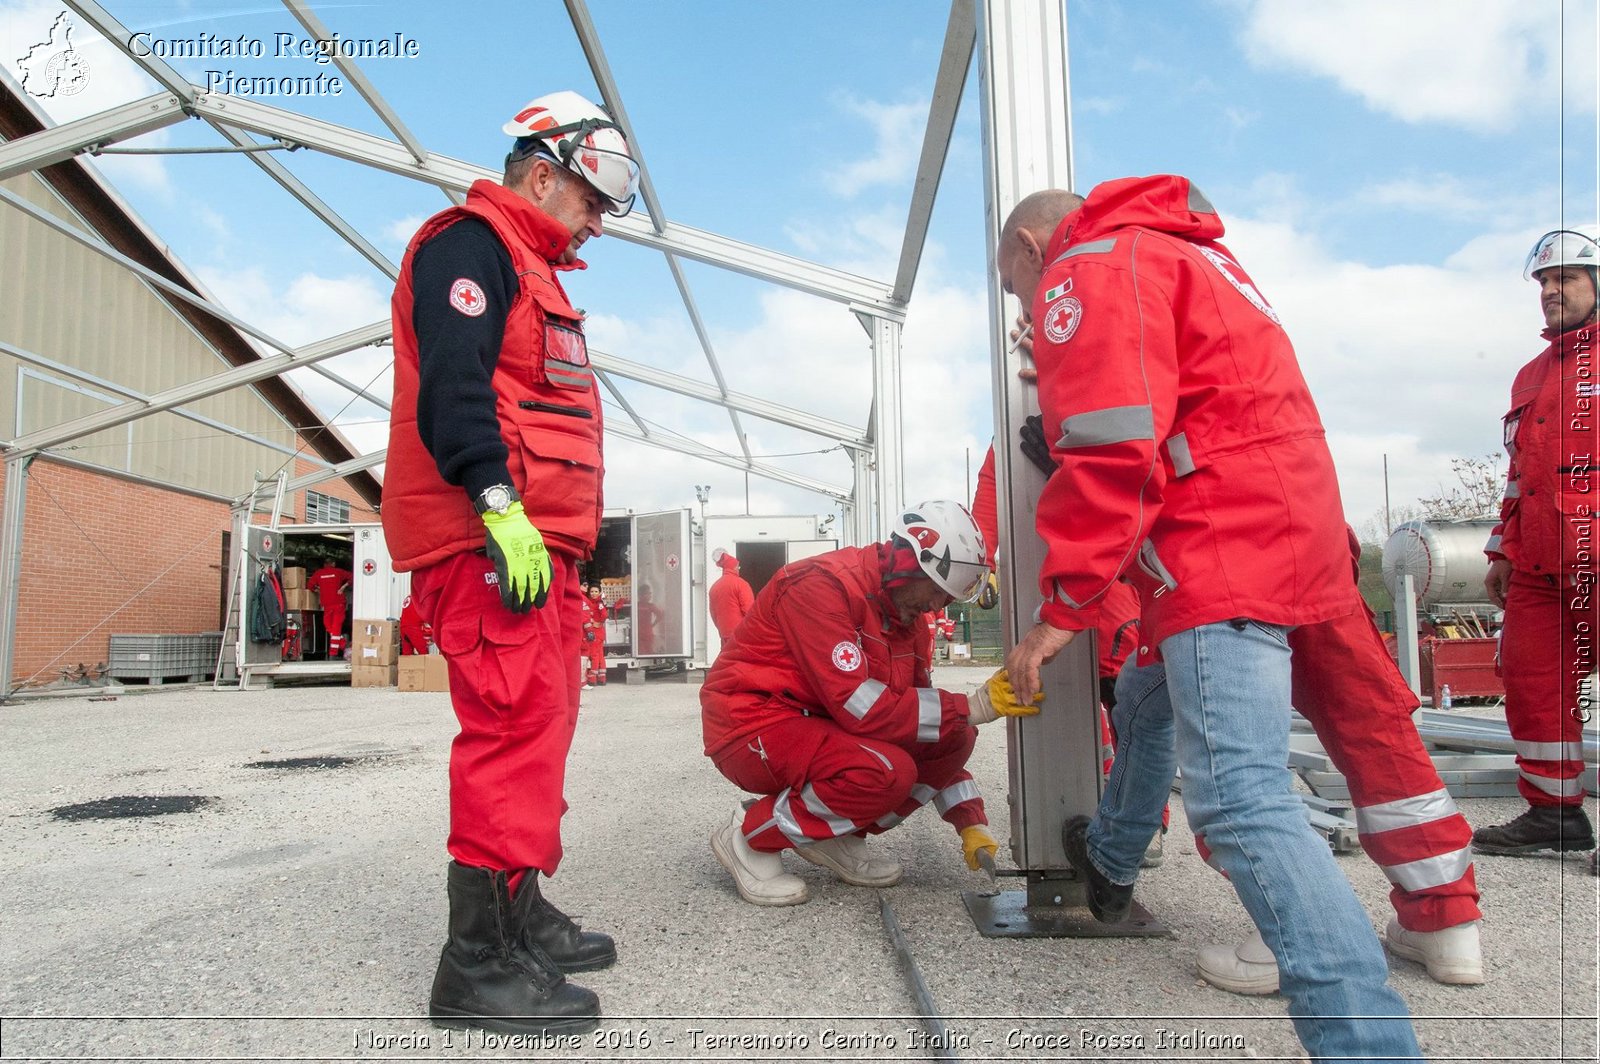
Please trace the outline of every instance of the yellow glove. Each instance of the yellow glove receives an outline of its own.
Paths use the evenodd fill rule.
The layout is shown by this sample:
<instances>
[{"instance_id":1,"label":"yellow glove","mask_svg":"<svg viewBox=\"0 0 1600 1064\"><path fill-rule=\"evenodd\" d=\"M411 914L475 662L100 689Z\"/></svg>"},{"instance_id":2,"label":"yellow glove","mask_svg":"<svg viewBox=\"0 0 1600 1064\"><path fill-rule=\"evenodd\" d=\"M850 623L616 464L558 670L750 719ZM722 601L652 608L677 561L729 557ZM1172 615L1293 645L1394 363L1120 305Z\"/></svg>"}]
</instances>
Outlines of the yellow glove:
<instances>
[{"instance_id":1,"label":"yellow glove","mask_svg":"<svg viewBox=\"0 0 1600 1064\"><path fill-rule=\"evenodd\" d=\"M984 685L968 696L969 708L968 721L975 726L992 721L1001 716L1010 717L1036 715L1045 696L1041 690L1030 705L1019 701L1010 683L1006 672L1003 667L987 680Z\"/></svg>"},{"instance_id":2,"label":"yellow glove","mask_svg":"<svg viewBox=\"0 0 1600 1064\"><path fill-rule=\"evenodd\" d=\"M504 515L491 511L482 516L487 532L486 551L496 570L500 596L505 607L515 613L526 613L545 604L551 581L551 569L547 550L541 535L526 516L522 503L518 501L511 504Z\"/></svg>"},{"instance_id":3,"label":"yellow glove","mask_svg":"<svg viewBox=\"0 0 1600 1064\"><path fill-rule=\"evenodd\" d=\"M998 849L998 844L984 825L973 825L960 830L960 834L965 861L970 870L977 871L981 868L977 856L981 850L987 850L992 863Z\"/></svg>"},{"instance_id":4,"label":"yellow glove","mask_svg":"<svg viewBox=\"0 0 1600 1064\"><path fill-rule=\"evenodd\" d=\"M983 586L975 600L975 604L981 609L988 610L994 608L999 602L999 592L997 574L991 569Z\"/></svg>"}]
</instances>

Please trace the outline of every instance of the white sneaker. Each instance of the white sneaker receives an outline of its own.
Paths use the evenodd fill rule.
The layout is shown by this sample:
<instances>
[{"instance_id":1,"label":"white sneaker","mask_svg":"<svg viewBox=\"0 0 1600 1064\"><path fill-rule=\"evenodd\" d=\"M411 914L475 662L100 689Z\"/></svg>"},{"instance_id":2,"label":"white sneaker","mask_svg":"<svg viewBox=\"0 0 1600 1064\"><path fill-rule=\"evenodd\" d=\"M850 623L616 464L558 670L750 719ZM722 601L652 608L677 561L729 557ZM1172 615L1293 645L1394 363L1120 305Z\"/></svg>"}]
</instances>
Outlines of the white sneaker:
<instances>
[{"instance_id":1,"label":"white sneaker","mask_svg":"<svg viewBox=\"0 0 1600 1064\"><path fill-rule=\"evenodd\" d=\"M729 821L711 832L710 843L715 857L732 875L739 894L747 901L755 905L782 906L801 904L808 900L808 891L803 880L784 871L780 854L754 851L748 844L743 835L744 808L736 807Z\"/></svg>"},{"instance_id":2,"label":"white sneaker","mask_svg":"<svg viewBox=\"0 0 1600 1064\"><path fill-rule=\"evenodd\" d=\"M860 836L851 834L796 847L796 853L809 862L829 869L847 884L868 887L887 887L899 882L903 874L903 868L898 862L886 857L874 856L867 851L866 840Z\"/></svg>"},{"instance_id":3,"label":"white sneaker","mask_svg":"<svg viewBox=\"0 0 1600 1064\"><path fill-rule=\"evenodd\" d=\"M592 690L594 685L587 683L582 685L582 690Z\"/></svg>"},{"instance_id":4,"label":"white sneaker","mask_svg":"<svg viewBox=\"0 0 1600 1064\"><path fill-rule=\"evenodd\" d=\"M1473 921L1432 932L1415 932L1404 929L1395 918L1390 918L1386 929L1385 940L1388 951L1398 958L1423 964L1431 978L1440 983L1462 985L1477 985L1485 982L1479 934L1479 921Z\"/></svg>"},{"instance_id":5,"label":"white sneaker","mask_svg":"<svg viewBox=\"0 0 1600 1064\"><path fill-rule=\"evenodd\" d=\"M1218 945L1204 947L1198 952L1196 965L1199 975L1210 985L1229 992L1245 995L1269 995L1279 992L1279 974L1276 960L1258 930L1236 946Z\"/></svg>"}]
</instances>

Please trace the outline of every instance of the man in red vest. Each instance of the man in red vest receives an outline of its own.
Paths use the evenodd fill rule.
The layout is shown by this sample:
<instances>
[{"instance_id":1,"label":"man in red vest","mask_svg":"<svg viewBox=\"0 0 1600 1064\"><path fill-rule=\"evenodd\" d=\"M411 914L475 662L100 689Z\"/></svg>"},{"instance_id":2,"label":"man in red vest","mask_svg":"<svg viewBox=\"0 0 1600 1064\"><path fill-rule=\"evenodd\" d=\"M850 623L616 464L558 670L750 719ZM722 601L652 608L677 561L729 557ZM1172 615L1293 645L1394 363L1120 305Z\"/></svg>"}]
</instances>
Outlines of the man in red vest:
<instances>
[{"instance_id":1,"label":"man in red vest","mask_svg":"<svg viewBox=\"0 0 1600 1064\"><path fill-rule=\"evenodd\" d=\"M708 592L708 608L712 622L717 630L724 647L731 641L735 630L754 605L754 595L750 585L740 574L738 557L719 547L714 553L714 562L723 572Z\"/></svg>"},{"instance_id":2,"label":"man in red vest","mask_svg":"<svg viewBox=\"0 0 1600 1064\"><path fill-rule=\"evenodd\" d=\"M328 563L311 574L307 579L307 587L316 592L322 610L324 627L328 640L328 658L339 658L343 656L345 645L344 631L348 615L353 575L351 571Z\"/></svg>"},{"instance_id":3,"label":"man in red vest","mask_svg":"<svg viewBox=\"0 0 1600 1064\"><path fill-rule=\"evenodd\" d=\"M407 247L393 299L395 385L382 514L395 570L412 572L412 596L448 662L452 701L461 729L450 751L449 928L428 1007L434 1023L528 1033L589 1029L600 1014L596 994L565 981L564 973L606 967L617 955L610 937L581 930L542 895L537 876L554 874L560 860L564 773L579 706L583 595L576 566L595 546L601 517L602 414L580 313L569 300L556 273L585 266L577 256L586 239L601 236L603 215L629 212L639 176L621 129L606 113L573 92L558 92L530 101L502 127L514 140L501 183L477 181L464 202L427 220Z\"/></svg>"},{"instance_id":4,"label":"man in red vest","mask_svg":"<svg viewBox=\"0 0 1600 1064\"><path fill-rule=\"evenodd\" d=\"M583 603L583 654L585 661L583 688L588 689L606 684L606 665L604 652L606 635L605 627L609 612L603 601L601 584L592 583L587 586L587 593Z\"/></svg>"}]
</instances>

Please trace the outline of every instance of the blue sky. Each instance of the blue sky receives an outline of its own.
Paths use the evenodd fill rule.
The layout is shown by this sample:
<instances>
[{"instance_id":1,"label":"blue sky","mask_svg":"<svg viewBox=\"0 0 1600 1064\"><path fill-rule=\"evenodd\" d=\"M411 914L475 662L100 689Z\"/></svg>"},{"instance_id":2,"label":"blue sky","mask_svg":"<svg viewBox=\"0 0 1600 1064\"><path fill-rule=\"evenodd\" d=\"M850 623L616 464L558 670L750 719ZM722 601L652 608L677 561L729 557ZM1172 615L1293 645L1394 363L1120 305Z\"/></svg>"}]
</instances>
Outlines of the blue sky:
<instances>
[{"instance_id":1,"label":"blue sky","mask_svg":"<svg viewBox=\"0 0 1600 1064\"><path fill-rule=\"evenodd\" d=\"M1184 172L1204 188L1229 225L1227 241L1285 320L1328 426L1350 520L1361 526L1382 506L1382 455L1389 454L1393 502L1403 504L1449 480L1449 458L1495 452L1510 377L1540 347L1535 287L1519 277L1523 254L1544 229L1596 218L1596 13L1589 0L1415 2L1246 0L1136 3L1072 0L1067 4L1077 188L1133 173ZM949 8L942 2L674 3L592 0L590 8L668 218L877 278L892 278ZM102 161L102 172L231 309L289 341L304 342L387 316L388 282L245 161L194 157ZM528 98L559 87L597 95L561 2L316 6L322 21L347 38L403 33L419 42L417 58L365 61L364 70L430 150L494 167L507 146L498 125ZM977 87L969 80L905 334L906 489L908 497L961 496L991 434ZM866 335L842 307L692 263L686 269L730 386L862 426L871 401ZM708 381L710 375L661 256L618 240L601 240L569 287L600 349ZM299 151L284 162L396 259L415 224L446 203L436 190ZM608 446L608 502L641 510L693 504L693 484L712 484L711 512L742 512L745 480L739 472L619 440ZM276 4L107 3L128 28L191 42L201 33L263 40L303 30ZM61 121L153 91L153 86L79 22L74 42L91 61L90 88L79 96L42 102ZM745 417L753 451L775 464L847 487L849 465L826 441ZM624 383L629 400L651 422L728 452L738 451L727 416L714 408ZM0 58L8 66L49 30L60 3L2 0ZM363 446L381 445L380 417L314 378L296 381ZM263 101L381 134L380 122L348 87L343 97ZM335 72L306 61L215 58L173 62L197 82L209 67L255 76ZM757 512L828 513L827 499L753 477L750 502ZM194 121L145 138L142 144L215 144L210 129ZM343 358L341 373L388 388L381 355Z\"/></svg>"}]
</instances>

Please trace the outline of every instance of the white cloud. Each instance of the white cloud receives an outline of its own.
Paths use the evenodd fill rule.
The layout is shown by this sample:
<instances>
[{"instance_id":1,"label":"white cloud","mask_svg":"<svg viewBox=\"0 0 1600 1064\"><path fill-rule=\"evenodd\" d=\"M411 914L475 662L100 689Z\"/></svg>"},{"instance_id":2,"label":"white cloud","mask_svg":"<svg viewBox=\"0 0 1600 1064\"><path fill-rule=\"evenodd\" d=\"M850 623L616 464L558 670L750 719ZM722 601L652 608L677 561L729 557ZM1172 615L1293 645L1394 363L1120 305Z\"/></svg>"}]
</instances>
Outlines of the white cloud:
<instances>
[{"instance_id":1,"label":"white cloud","mask_svg":"<svg viewBox=\"0 0 1600 1064\"><path fill-rule=\"evenodd\" d=\"M1411 123L1437 121L1481 131L1507 130L1528 112L1548 110L1564 96L1568 107L1586 115L1594 112L1597 81L1593 45L1596 33L1596 10L1592 2L1528 3L1515 0L1328 0L1247 0L1243 41L1247 55L1257 65L1329 77L1374 108Z\"/></svg>"},{"instance_id":2,"label":"white cloud","mask_svg":"<svg viewBox=\"0 0 1600 1064\"><path fill-rule=\"evenodd\" d=\"M920 156L922 140L927 121L929 105L925 100L902 104L887 104L842 94L835 98L836 107L864 121L872 130L871 154L821 172L824 186L837 195L849 198L872 186L907 181L914 175ZM841 124L841 131L835 143L842 149L848 148L850 131ZM846 149L838 153L850 158L853 153Z\"/></svg>"},{"instance_id":3,"label":"white cloud","mask_svg":"<svg viewBox=\"0 0 1600 1064\"><path fill-rule=\"evenodd\" d=\"M399 257L428 216L419 214L405 216L388 223L381 231L392 247L397 262Z\"/></svg>"}]
</instances>

